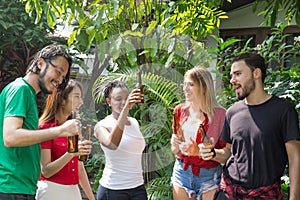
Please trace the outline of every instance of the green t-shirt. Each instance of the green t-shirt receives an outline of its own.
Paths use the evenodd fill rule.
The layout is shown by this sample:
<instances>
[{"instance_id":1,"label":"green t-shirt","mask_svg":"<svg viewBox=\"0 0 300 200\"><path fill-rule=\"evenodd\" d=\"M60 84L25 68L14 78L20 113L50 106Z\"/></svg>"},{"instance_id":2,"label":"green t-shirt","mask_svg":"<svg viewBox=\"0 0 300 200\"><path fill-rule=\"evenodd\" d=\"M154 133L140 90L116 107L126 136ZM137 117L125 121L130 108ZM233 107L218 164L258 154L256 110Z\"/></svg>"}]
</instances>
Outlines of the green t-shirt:
<instances>
[{"instance_id":1,"label":"green t-shirt","mask_svg":"<svg viewBox=\"0 0 300 200\"><path fill-rule=\"evenodd\" d=\"M5 87L0 96L0 169L0 193L30 194L36 194L37 182L40 176L40 146L39 144L23 147L5 147L3 140L3 121L5 117L16 116L23 117L24 120L22 128L33 130L38 130L38 111L36 101L36 93L32 86L27 83L23 78L18 78L6 87Z\"/></svg>"}]
</instances>

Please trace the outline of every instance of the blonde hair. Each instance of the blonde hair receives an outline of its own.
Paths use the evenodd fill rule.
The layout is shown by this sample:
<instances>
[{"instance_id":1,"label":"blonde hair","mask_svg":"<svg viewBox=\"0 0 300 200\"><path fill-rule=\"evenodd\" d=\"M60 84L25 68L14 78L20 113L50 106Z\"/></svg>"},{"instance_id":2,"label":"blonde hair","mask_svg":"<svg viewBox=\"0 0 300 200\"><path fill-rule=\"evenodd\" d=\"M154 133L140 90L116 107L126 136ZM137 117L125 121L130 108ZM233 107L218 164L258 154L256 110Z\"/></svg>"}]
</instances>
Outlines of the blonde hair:
<instances>
[{"instance_id":1,"label":"blonde hair","mask_svg":"<svg viewBox=\"0 0 300 200\"><path fill-rule=\"evenodd\" d=\"M206 68L200 67L195 67L185 72L184 78L188 77L197 84L198 84L201 92L199 97L200 101L200 105L199 106L202 112L206 113L208 116L210 122L211 122L214 116L214 108L219 107L220 107L216 99L214 85L213 80L211 74Z\"/></svg>"}]
</instances>

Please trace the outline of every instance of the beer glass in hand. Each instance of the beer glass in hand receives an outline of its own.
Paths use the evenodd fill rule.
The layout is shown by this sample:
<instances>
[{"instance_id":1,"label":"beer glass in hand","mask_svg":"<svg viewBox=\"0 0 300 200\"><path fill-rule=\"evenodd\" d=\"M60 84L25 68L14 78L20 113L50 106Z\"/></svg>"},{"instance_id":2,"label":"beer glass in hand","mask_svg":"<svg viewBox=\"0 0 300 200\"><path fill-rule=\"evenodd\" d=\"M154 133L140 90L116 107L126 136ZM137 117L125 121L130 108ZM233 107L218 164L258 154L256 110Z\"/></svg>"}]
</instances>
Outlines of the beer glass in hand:
<instances>
[{"instance_id":1,"label":"beer glass in hand","mask_svg":"<svg viewBox=\"0 0 300 200\"><path fill-rule=\"evenodd\" d=\"M85 132L82 136L82 141L86 140L90 140L91 132L91 126L89 123L86 128ZM88 159L88 155L81 155L77 158L81 161L86 161Z\"/></svg>"}]
</instances>

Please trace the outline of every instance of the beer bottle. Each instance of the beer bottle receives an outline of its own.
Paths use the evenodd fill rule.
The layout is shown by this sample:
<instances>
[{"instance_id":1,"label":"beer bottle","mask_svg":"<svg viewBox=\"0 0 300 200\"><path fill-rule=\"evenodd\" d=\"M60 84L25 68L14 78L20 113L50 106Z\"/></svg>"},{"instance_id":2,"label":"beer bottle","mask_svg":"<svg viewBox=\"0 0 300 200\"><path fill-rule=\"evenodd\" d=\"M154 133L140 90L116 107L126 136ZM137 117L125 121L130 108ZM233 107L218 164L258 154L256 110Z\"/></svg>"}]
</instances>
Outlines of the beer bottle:
<instances>
[{"instance_id":1,"label":"beer bottle","mask_svg":"<svg viewBox=\"0 0 300 200\"><path fill-rule=\"evenodd\" d=\"M202 141L203 145L207 148L209 148L213 150L214 149L214 145L211 139L207 134L204 128L203 124L200 124L199 128L202 135Z\"/></svg>"},{"instance_id":2,"label":"beer bottle","mask_svg":"<svg viewBox=\"0 0 300 200\"><path fill-rule=\"evenodd\" d=\"M74 153L78 152L78 139L79 135L78 134L73 136L68 136L68 152L70 153ZM76 115L75 117L75 113L73 110L71 114L71 119L75 119Z\"/></svg>"},{"instance_id":3,"label":"beer bottle","mask_svg":"<svg viewBox=\"0 0 300 200\"><path fill-rule=\"evenodd\" d=\"M141 73L140 68L137 73L137 81L136 88L140 89L140 93L143 94L144 94L144 86L142 84ZM144 102L144 98L140 100L142 101L136 105L138 105L141 106Z\"/></svg>"}]
</instances>

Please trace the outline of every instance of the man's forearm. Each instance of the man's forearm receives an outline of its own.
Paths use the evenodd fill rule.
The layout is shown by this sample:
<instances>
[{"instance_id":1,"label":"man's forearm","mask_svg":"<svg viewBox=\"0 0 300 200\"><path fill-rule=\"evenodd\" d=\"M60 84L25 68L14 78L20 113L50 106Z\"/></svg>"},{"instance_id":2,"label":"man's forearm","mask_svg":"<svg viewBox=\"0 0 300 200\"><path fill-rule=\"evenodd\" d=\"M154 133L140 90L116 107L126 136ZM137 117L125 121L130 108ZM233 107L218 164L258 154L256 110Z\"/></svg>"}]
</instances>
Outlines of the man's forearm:
<instances>
[{"instance_id":1,"label":"man's forearm","mask_svg":"<svg viewBox=\"0 0 300 200\"><path fill-rule=\"evenodd\" d=\"M5 146L10 147L15 147L28 146L40 143L44 141L50 140L59 136L59 132L60 133L58 129L50 128L52 129L39 130L35 130L19 129L14 131L14 133L6 134L6 136L4 139Z\"/></svg>"},{"instance_id":2,"label":"man's forearm","mask_svg":"<svg viewBox=\"0 0 300 200\"><path fill-rule=\"evenodd\" d=\"M289 168L290 186L290 200L300 200L300 164L298 164L298 167L294 166Z\"/></svg>"},{"instance_id":3,"label":"man's forearm","mask_svg":"<svg viewBox=\"0 0 300 200\"><path fill-rule=\"evenodd\" d=\"M300 200L300 141L294 140L287 142L286 145L288 155L289 163L289 168L290 186L290 200Z\"/></svg>"},{"instance_id":4,"label":"man's forearm","mask_svg":"<svg viewBox=\"0 0 300 200\"><path fill-rule=\"evenodd\" d=\"M215 149L216 155L212 160L216 161L220 163L225 164L230 156L231 156L231 144L227 144L225 145L227 146L222 149Z\"/></svg>"}]
</instances>

